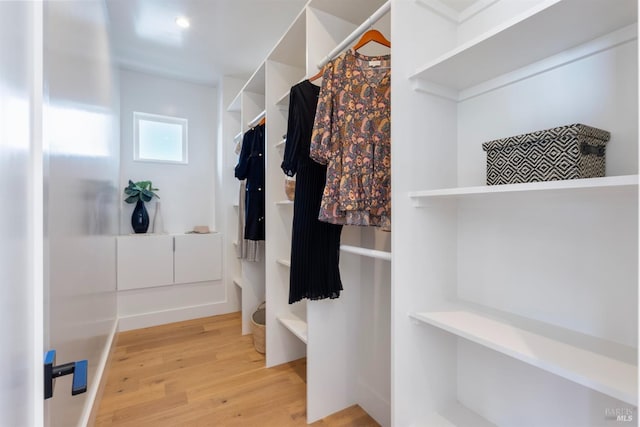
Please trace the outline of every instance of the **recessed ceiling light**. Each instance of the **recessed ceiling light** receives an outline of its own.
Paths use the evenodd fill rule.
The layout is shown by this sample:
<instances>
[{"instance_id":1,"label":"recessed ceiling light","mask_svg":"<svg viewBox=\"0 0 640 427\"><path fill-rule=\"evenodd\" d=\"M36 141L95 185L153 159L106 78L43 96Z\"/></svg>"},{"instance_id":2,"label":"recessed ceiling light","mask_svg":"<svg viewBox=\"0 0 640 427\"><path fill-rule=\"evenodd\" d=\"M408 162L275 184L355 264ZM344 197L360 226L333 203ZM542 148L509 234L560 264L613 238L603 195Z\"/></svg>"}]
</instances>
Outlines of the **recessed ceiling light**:
<instances>
[{"instance_id":1,"label":"recessed ceiling light","mask_svg":"<svg viewBox=\"0 0 640 427\"><path fill-rule=\"evenodd\" d=\"M190 22L188 18L184 16L179 16L175 18L176 25L177 25L181 28L185 29L190 27Z\"/></svg>"}]
</instances>

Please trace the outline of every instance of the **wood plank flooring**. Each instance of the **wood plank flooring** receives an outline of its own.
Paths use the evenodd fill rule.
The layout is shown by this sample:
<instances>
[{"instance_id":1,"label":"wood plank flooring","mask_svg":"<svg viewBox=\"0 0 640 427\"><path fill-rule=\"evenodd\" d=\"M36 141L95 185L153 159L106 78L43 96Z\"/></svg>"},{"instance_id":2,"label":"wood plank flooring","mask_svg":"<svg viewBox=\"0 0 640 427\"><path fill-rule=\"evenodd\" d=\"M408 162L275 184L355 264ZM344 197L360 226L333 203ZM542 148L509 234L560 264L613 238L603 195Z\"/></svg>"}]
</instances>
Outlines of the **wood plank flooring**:
<instances>
[{"instance_id":1,"label":"wood plank flooring","mask_svg":"<svg viewBox=\"0 0 640 427\"><path fill-rule=\"evenodd\" d=\"M251 335L241 336L241 318L239 313L227 314L120 333L107 376L107 381L96 420L97 427L141 427L216 426L269 427L306 426L306 358L266 370L264 356L254 351ZM312 424L314 426L358 427L379 426L376 422L357 405Z\"/></svg>"}]
</instances>

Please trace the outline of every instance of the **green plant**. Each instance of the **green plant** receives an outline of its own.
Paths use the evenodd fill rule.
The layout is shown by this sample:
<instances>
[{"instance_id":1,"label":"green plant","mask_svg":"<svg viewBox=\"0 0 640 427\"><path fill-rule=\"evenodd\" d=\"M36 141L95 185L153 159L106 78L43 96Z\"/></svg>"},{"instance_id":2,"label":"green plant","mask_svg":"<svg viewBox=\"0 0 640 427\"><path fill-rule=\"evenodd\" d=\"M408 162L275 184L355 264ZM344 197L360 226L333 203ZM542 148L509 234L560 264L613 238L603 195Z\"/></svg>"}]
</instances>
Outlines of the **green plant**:
<instances>
[{"instance_id":1,"label":"green plant","mask_svg":"<svg viewBox=\"0 0 640 427\"><path fill-rule=\"evenodd\" d=\"M152 181L146 181L132 182L130 179L128 186L124 189L124 193L128 196L125 200L126 203L135 203L139 200L142 200L144 202L148 202L154 197L160 198L155 192L160 190L152 187Z\"/></svg>"}]
</instances>

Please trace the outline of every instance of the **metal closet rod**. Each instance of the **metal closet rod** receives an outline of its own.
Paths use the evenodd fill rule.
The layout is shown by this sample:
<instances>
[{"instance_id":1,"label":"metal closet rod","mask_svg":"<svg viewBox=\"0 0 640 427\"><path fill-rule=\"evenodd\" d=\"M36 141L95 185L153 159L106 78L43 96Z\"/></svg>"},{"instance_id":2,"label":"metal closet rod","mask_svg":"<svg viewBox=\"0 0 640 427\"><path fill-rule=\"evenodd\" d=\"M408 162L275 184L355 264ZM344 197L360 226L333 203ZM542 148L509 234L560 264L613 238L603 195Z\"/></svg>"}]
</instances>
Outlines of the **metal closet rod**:
<instances>
[{"instance_id":1,"label":"metal closet rod","mask_svg":"<svg viewBox=\"0 0 640 427\"><path fill-rule=\"evenodd\" d=\"M388 0L365 21L337 46L317 65L318 69L322 68L363 34L391 9L391 1Z\"/></svg>"}]
</instances>

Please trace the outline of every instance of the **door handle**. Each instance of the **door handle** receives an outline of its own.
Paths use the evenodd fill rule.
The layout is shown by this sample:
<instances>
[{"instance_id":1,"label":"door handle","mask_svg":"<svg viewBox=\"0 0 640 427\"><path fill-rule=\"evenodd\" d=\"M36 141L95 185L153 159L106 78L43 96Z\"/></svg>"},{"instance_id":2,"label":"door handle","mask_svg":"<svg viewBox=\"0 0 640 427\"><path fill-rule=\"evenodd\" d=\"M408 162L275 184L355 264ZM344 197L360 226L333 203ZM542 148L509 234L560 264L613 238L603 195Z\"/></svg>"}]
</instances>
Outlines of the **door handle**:
<instances>
[{"instance_id":1,"label":"door handle","mask_svg":"<svg viewBox=\"0 0 640 427\"><path fill-rule=\"evenodd\" d=\"M55 383L55 378L66 375L73 374L72 389L71 394L76 395L86 392L87 388L87 378L88 360L81 360L77 361L55 366L56 360L56 350L51 350L46 353L44 360L44 398L48 399L52 397Z\"/></svg>"}]
</instances>

